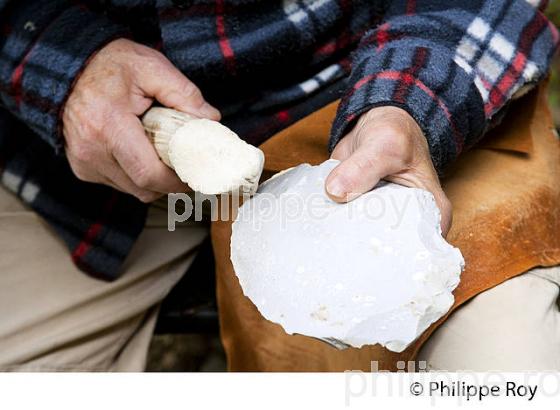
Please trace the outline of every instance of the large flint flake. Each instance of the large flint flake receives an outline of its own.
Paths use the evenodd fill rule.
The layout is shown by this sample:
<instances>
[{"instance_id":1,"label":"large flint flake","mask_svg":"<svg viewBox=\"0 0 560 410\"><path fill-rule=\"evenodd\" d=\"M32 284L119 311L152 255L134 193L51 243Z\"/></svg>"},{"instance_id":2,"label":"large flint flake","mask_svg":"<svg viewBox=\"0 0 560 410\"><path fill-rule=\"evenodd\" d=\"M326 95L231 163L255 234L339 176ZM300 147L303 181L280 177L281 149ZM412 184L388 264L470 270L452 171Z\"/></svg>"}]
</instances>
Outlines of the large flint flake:
<instances>
[{"instance_id":1,"label":"large flint flake","mask_svg":"<svg viewBox=\"0 0 560 410\"><path fill-rule=\"evenodd\" d=\"M319 166L301 165L279 174L262 185L256 195L242 206L234 224L231 242L231 259L244 293L251 300L266 319L279 324L290 334L296 333L326 339L340 345L360 346L379 343L396 352L402 351L431 324L447 312L454 300L451 292L457 286L464 262L460 251L447 243L441 235L439 211L430 192L384 182L370 192L347 204L338 204L330 200L324 192L325 178L338 162L330 159Z\"/></svg>"}]
</instances>

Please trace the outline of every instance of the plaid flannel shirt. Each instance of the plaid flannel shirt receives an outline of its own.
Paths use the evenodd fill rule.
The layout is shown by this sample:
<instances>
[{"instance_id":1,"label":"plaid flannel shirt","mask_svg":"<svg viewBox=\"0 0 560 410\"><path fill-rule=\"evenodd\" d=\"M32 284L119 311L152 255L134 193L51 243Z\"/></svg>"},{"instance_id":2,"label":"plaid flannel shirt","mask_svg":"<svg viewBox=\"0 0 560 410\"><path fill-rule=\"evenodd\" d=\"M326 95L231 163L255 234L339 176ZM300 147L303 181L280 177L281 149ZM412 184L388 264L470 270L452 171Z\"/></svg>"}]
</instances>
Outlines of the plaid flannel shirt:
<instances>
[{"instance_id":1,"label":"plaid flannel shirt","mask_svg":"<svg viewBox=\"0 0 560 410\"><path fill-rule=\"evenodd\" d=\"M206 98L223 112L224 123L255 145L302 117L336 99L343 98L332 127L331 148L345 135L360 114L378 105L400 106L412 115L424 130L435 166L440 172L463 151L476 143L515 94L539 81L546 73L558 43L558 30L542 15L543 2L538 0L393 0L126 0L92 1L56 0L0 0L0 156L1 182L50 223L64 239L76 264L84 271L101 278L114 279L145 222L146 206L132 197L103 186L81 182L72 173L62 151L61 112L74 83L91 55L115 38L126 37L161 50L183 72L201 88Z\"/></svg>"}]
</instances>

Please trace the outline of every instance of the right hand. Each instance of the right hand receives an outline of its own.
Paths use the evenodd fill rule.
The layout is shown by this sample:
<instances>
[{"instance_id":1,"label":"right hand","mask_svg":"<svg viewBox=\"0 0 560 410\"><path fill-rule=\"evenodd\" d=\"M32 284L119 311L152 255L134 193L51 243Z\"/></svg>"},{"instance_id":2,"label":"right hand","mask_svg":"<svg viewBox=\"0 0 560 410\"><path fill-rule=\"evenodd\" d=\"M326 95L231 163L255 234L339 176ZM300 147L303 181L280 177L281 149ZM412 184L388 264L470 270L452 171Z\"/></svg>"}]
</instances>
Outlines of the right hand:
<instances>
[{"instance_id":1,"label":"right hand","mask_svg":"<svg viewBox=\"0 0 560 410\"><path fill-rule=\"evenodd\" d=\"M77 177L84 181L104 184L133 195L144 202L150 202L167 193L185 191L188 187L160 159L146 136L139 117L151 106L154 98L165 106L200 117L219 121L221 113L205 101L199 89L190 81L163 55L155 50L125 39L119 39L111 42L93 56L78 79L64 107L62 118L63 132L66 144L66 153L70 166Z\"/></svg>"},{"instance_id":2,"label":"right hand","mask_svg":"<svg viewBox=\"0 0 560 410\"><path fill-rule=\"evenodd\" d=\"M361 115L355 126L336 146L331 157L342 162L331 171L326 181L326 192L336 202L347 202L374 188L381 179L410 187L420 188L432 193L441 214L441 227L443 235L447 235L452 223L452 205L443 190L431 159L427 141L419 125L405 110L392 106L378 106Z\"/></svg>"}]
</instances>

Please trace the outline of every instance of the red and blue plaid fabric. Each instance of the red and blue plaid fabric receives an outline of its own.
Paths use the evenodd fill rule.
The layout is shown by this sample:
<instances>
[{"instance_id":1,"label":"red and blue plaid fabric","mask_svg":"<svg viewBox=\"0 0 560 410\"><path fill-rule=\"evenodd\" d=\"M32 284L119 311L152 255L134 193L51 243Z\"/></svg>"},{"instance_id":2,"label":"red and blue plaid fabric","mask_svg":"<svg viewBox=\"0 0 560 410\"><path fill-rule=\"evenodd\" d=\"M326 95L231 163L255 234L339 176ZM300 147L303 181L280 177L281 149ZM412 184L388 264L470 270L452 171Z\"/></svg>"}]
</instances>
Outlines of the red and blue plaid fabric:
<instances>
[{"instance_id":1,"label":"red and blue plaid fabric","mask_svg":"<svg viewBox=\"0 0 560 410\"><path fill-rule=\"evenodd\" d=\"M423 0L146 0L74 1L0 0L0 154L1 182L50 223L65 240L77 265L88 273L106 279L117 278L122 263L143 227L147 207L132 197L103 186L81 182L74 177L63 153L60 117L64 103L77 77L93 53L115 38L126 37L158 49L201 88L206 98L222 110L224 122L250 143L259 144L278 131L341 96L342 102L332 128L331 148L345 135L361 113L380 105L396 105L408 111L419 123L427 138L434 164L440 172L464 150L477 142L510 100L544 77L558 43L558 32L541 12L545 2L534 0Z\"/></svg>"}]
</instances>

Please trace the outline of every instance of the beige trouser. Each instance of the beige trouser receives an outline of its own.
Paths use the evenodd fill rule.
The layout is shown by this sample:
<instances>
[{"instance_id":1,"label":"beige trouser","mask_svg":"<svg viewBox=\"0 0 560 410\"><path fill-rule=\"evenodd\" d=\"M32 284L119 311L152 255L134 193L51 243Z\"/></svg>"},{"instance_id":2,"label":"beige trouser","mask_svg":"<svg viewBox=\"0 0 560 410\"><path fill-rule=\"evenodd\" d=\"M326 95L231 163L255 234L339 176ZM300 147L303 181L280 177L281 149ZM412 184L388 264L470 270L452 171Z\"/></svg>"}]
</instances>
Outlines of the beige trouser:
<instances>
[{"instance_id":1,"label":"beige trouser","mask_svg":"<svg viewBox=\"0 0 560 410\"><path fill-rule=\"evenodd\" d=\"M200 224L185 223L172 232L168 232L165 210L152 207L146 226L125 265L125 273L118 281L108 283L89 278L74 267L65 246L45 223L10 194L0 187L0 370L47 371L94 370L143 371L147 351L157 315L158 304L180 278L192 261L195 248L208 233ZM419 360L426 360L431 368L446 370L560 370L560 315L558 307L560 267L545 269L535 269L481 294L453 313L428 341L420 353Z\"/></svg>"},{"instance_id":2,"label":"beige trouser","mask_svg":"<svg viewBox=\"0 0 560 410\"><path fill-rule=\"evenodd\" d=\"M538 371L553 370L560 371L560 266L549 268L535 269L505 282L478 295L454 312L435 332L428 340L419 353L418 360L426 361L429 369L455 371L524 371L533 370Z\"/></svg>"},{"instance_id":3,"label":"beige trouser","mask_svg":"<svg viewBox=\"0 0 560 410\"><path fill-rule=\"evenodd\" d=\"M193 259L197 247L208 234L207 228L200 224L187 222L177 226L174 232L167 231L167 212L161 207L151 206L145 228L126 262L123 277L111 283L90 278L76 268L71 261L67 248L45 222L26 208L11 194L0 187L0 370L41 371L143 371L147 352L157 316L159 303L187 270Z\"/></svg>"}]
</instances>

